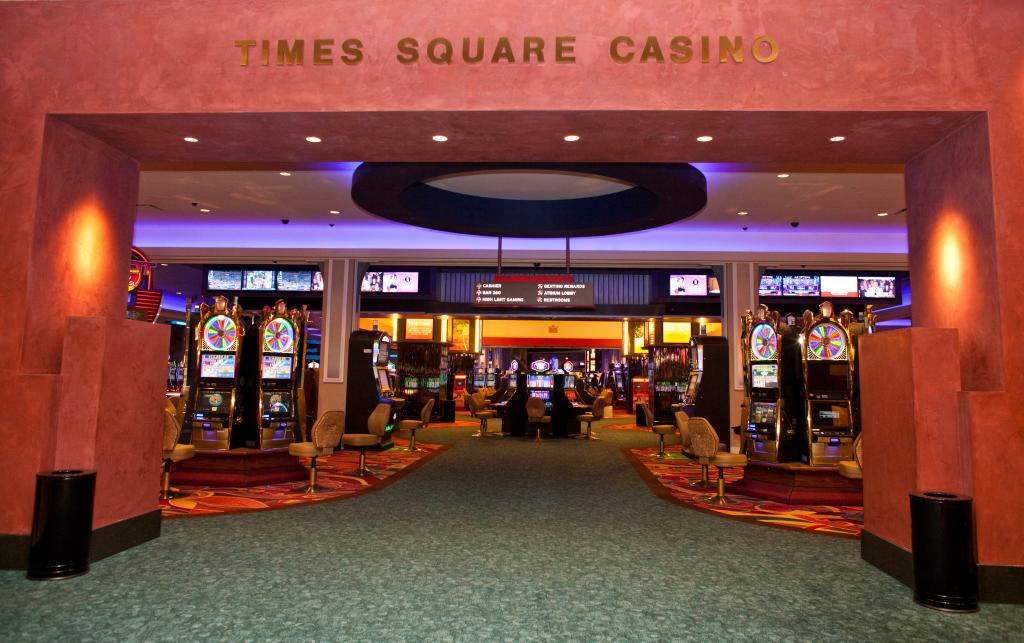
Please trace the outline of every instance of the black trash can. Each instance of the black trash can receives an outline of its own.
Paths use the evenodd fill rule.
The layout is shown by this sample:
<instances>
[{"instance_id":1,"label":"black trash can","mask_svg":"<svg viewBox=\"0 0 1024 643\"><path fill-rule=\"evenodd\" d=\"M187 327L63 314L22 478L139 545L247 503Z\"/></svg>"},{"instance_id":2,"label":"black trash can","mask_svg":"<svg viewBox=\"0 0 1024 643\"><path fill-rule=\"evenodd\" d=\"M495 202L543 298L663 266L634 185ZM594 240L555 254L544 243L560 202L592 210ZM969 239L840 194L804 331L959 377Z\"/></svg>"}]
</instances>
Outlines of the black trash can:
<instances>
[{"instance_id":1,"label":"black trash can","mask_svg":"<svg viewBox=\"0 0 1024 643\"><path fill-rule=\"evenodd\" d=\"M89 568L89 556L96 476L96 471L70 470L57 470L37 474L32 532L30 542L28 578L37 580L66 578L86 573Z\"/></svg>"},{"instance_id":2,"label":"black trash can","mask_svg":"<svg viewBox=\"0 0 1024 643\"><path fill-rule=\"evenodd\" d=\"M972 612L978 609L977 565L974 551L972 501L970 497L949 493L927 491L910 493L913 562L914 574L914 601L920 604L945 611Z\"/></svg>"}]
</instances>

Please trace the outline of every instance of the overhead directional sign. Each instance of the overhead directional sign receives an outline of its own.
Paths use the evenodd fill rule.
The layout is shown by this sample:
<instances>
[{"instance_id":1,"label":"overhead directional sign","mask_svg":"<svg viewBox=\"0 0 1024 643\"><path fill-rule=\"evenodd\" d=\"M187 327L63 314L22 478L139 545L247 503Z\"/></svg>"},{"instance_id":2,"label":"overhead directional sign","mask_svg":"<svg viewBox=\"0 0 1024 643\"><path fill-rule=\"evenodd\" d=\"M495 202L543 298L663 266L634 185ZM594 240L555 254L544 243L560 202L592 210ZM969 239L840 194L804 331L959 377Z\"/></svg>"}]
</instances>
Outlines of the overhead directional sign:
<instances>
[{"instance_id":1,"label":"overhead directional sign","mask_svg":"<svg viewBox=\"0 0 1024 643\"><path fill-rule=\"evenodd\" d=\"M473 306L480 307L523 308L594 308L594 300L593 291L588 283L572 282L494 281L496 282L479 282L475 283Z\"/></svg>"}]
</instances>

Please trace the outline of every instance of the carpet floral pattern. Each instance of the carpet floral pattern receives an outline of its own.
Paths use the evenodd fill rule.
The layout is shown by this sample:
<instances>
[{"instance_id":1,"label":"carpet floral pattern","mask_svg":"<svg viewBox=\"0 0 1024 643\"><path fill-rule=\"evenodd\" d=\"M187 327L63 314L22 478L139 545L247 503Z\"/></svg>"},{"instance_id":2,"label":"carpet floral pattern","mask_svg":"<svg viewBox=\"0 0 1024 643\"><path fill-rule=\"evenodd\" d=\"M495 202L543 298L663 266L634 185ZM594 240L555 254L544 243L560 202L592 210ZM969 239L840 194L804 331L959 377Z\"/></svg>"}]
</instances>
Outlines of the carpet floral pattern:
<instances>
[{"instance_id":1,"label":"carpet floral pattern","mask_svg":"<svg viewBox=\"0 0 1024 643\"><path fill-rule=\"evenodd\" d=\"M367 452L366 461L371 474L364 477L352 475L358 464L358 453L354 451L339 451L330 456L318 458L318 485L327 489L313 496L303 495L309 480L249 487L172 486L173 490L189 494L184 497L168 501L160 500L162 516L168 518L203 516L284 508L341 499L379 488L444 450L448 446L417 442L418 452L401 450L408 445L407 440L395 437L395 448L380 452ZM308 467L309 459L302 458L303 465Z\"/></svg>"},{"instance_id":2,"label":"carpet floral pattern","mask_svg":"<svg viewBox=\"0 0 1024 643\"><path fill-rule=\"evenodd\" d=\"M652 491L664 498L692 508L730 518L768 526L787 528L817 534L859 539L863 524L863 506L790 505L768 500L728 493L728 485L726 496L739 502L730 506L718 506L710 502L715 492L691 489L688 485L700 480L701 472L700 464L677 453L671 453L668 458L656 458L656 448L623 449ZM739 479L743 476L741 468L732 468L725 471L726 485ZM709 477L712 482L717 482L717 467L710 467Z\"/></svg>"}]
</instances>

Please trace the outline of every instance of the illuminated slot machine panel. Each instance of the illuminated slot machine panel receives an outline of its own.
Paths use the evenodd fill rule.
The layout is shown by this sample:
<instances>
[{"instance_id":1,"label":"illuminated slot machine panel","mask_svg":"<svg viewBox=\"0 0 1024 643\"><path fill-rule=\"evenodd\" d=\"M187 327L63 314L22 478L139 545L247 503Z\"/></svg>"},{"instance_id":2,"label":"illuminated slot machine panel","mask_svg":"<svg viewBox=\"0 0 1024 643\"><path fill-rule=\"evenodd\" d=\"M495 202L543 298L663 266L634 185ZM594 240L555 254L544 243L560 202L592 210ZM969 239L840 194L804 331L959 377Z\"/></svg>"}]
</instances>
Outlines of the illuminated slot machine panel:
<instances>
[{"instance_id":1,"label":"illuminated slot machine panel","mask_svg":"<svg viewBox=\"0 0 1024 643\"><path fill-rule=\"evenodd\" d=\"M748 440L747 445L747 456L754 460L779 462L780 423L781 417L779 345L779 337L775 327L770 321L763 319L751 327L748 340L749 352L747 363L748 372L749 404L746 431ZM767 310L761 310L762 318Z\"/></svg>"},{"instance_id":2,"label":"illuminated slot machine panel","mask_svg":"<svg viewBox=\"0 0 1024 643\"><path fill-rule=\"evenodd\" d=\"M260 327L260 374L258 404L259 426L259 449L284 449L302 433L300 426L301 416L299 405L303 393L300 380L302 359L301 342L302 314L296 310L289 312L283 302L278 302L277 307L273 312L266 308Z\"/></svg>"},{"instance_id":3,"label":"illuminated slot machine panel","mask_svg":"<svg viewBox=\"0 0 1024 643\"><path fill-rule=\"evenodd\" d=\"M191 401L189 415L191 443L199 450L227 450L231 448L232 432L236 423L236 389L242 333L236 311L227 312L226 300L219 298L213 311L204 307L198 327L196 383Z\"/></svg>"},{"instance_id":4,"label":"illuminated slot machine panel","mask_svg":"<svg viewBox=\"0 0 1024 643\"><path fill-rule=\"evenodd\" d=\"M853 428L852 397L852 357L848 332L840 323L831 319L831 306L826 307L827 302L822 305L824 319L817 319L805 333L806 345L804 367L805 393L807 404L806 426L810 452L809 461L812 465L835 464L842 460L852 459Z\"/></svg>"}]
</instances>

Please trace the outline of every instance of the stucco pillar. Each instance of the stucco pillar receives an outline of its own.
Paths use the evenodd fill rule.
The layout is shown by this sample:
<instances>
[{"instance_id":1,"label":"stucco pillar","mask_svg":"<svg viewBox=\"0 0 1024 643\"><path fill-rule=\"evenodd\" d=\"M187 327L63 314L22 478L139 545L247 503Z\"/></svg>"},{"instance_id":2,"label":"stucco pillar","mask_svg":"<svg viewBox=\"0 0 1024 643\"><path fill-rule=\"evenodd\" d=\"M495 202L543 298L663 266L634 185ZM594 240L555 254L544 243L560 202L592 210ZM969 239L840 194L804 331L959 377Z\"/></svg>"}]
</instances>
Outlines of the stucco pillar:
<instances>
[{"instance_id":1,"label":"stucco pillar","mask_svg":"<svg viewBox=\"0 0 1024 643\"><path fill-rule=\"evenodd\" d=\"M347 379L348 341L352 331L358 328L359 306L359 286L366 265L354 259L329 259L325 265L320 378L319 393L319 411L345 408Z\"/></svg>"},{"instance_id":2,"label":"stucco pillar","mask_svg":"<svg viewBox=\"0 0 1024 643\"><path fill-rule=\"evenodd\" d=\"M730 405L730 426L736 426L740 419L740 409L743 399L743 363L739 352L741 321L744 311L755 309L758 303L758 287L760 275L760 268L756 263L746 262L726 263L724 267L725 282L722 286L723 296L723 335L729 339ZM734 442L738 442L738 436L733 436Z\"/></svg>"}]
</instances>

